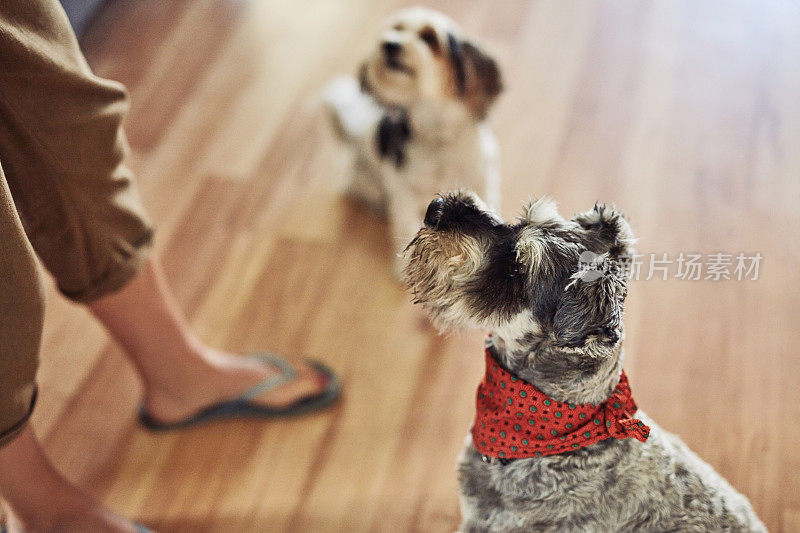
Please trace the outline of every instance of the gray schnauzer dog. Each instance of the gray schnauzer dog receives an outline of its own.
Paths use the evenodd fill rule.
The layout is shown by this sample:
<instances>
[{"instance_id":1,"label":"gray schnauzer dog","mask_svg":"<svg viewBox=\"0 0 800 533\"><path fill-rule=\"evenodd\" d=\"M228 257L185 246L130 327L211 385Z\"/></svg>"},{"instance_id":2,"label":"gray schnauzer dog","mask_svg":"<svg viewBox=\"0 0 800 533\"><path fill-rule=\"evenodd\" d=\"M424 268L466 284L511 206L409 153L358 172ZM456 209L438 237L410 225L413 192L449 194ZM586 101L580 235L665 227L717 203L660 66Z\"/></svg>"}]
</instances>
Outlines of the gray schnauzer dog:
<instances>
[{"instance_id":1,"label":"gray schnauzer dog","mask_svg":"<svg viewBox=\"0 0 800 533\"><path fill-rule=\"evenodd\" d=\"M424 306L440 329L489 329L487 379L491 381L488 365L510 377L507 384L538 393L552 412L566 428L566 414L587 409L621 407L613 398L628 384L622 370L624 329L621 321L627 283L623 263L632 253L633 234L624 216L613 208L599 205L566 221L558 214L555 204L545 198L531 203L516 224L505 223L472 193L456 192L434 199L428 207L423 226L404 252L404 277L417 302ZM749 502L677 437L659 428L630 402L630 412L620 419L600 414L585 435L594 439L561 451L537 447L568 435L527 437L525 414L520 412L519 438L508 436L515 457L493 452L474 437L481 429L474 426L459 461L463 531L766 531ZM604 268L589 271L580 269L582 254L596 254ZM636 438L625 438L628 426L651 429ZM606 425L612 433L601 437Z\"/></svg>"}]
</instances>

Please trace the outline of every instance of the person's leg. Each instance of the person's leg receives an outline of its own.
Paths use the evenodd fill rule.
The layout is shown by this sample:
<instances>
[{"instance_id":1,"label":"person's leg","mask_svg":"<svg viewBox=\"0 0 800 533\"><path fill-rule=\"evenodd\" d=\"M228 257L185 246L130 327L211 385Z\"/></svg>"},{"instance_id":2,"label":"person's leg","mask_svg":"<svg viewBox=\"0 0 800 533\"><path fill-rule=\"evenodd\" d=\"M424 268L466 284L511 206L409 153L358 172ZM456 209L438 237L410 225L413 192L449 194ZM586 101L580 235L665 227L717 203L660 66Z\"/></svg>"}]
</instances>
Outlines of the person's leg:
<instances>
[{"instance_id":1,"label":"person's leg","mask_svg":"<svg viewBox=\"0 0 800 533\"><path fill-rule=\"evenodd\" d=\"M6 514L8 530L12 532L51 531L65 532L125 532L134 533L138 530L133 524L111 513L98 503L77 490L55 470L45 456L30 427L26 426L16 438L0 449L0 495L4 497L3 508Z\"/></svg>"},{"instance_id":2,"label":"person's leg","mask_svg":"<svg viewBox=\"0 0 800 533\"><path fill-rule=\"evenodd\" d=\"M155 418L165 421L215 400L231 397L277 371L251 358L236 357L204 347L190 332L162 280L157 262L151 258L143 269L153 232L133 183L133 175L124 163L128 150L121 124L127 108L126 90L120 84L94 76L86 62L57 0L9 0L0 3L0 155L6 168L9 187L31 243L63 294L75 301L88 304L135 361L146 385L146 404ZM273 406L281 406L322 388L320 374L299 363L298 378L266 394L259 400Z\"/></svg>"},{"instance_id":3,"label":"person's leg","mask_svg":"<svg viewBox=\"0 0 800 533\"><path fill-rule=\"evenodd\" d=\"M62 293L72 300L85 302L120 288L137 271L152 239L153 231L137 193L132 172L124 165L128 149L121 124L128 107L125 88L121 84L94 76L85 60L58 0L5 0L0 3L0 154L9 187L30 243Z\"/></svg>"},{"instance_id":4,"label":"person's leg","mask_svg":"<svg viewBox=\"0 0 800 533\"><path fill-rule=\"evenodd\" d=\"M84 61L64 13L56 0L10 0L0 2L0 156L5 174L0 194L7 211L13 212L20 238L8 239L7 218L0 221L0 251L0 447L0 494L11 531L19 531L20 525L30 531L134 531L133 525L111 514L63 479L44 457L32 431L25 426L36 390L34 381L42 321L42 299L33 250L57 279L61 291L75 299L90 298L121 286L135 272L151 233L130 185L131 176L122 163L125 151L119 123L125 109L125 91L120 85L95 78ZM9 259L26 259L7 268ZM20 419L10 430L6 425L13 418ZM92 221L109 220L102 228Z\"/></svg>"},{"instance_id":5,"label":"person's leg","mask_svg":"<svg viewBox=\"0 0 800 533\"><path fill-rule=\"evenodd\" d=\"M38 361L44 305L39 273L31 247L27 240L7 186L2 167L0 167L0 495L10 531L136 531L132 525L106 511L99 505L76 490L48 463L27 423L36 399L35 373Z\"/></svg>"},{"instance_id":6,"label":"person's leg","mask_svg":"<svg viewBox=\"0 0 800 533\"><path fill-rule=\"evenodd\" d=\"M90 303L89 307L121 344L136 365L145 385L145 404L151 415L163 422L179 420L217 401L234 397L249 387L276 373L277 370L254 359L234 355L207 347L199 341L189 328L166 284L158 262L152 253L145 261L139 273L120 290ZM325 383L325 378L305 364L295 363L297 378L260 396L256 401L265 405L281 407L320 391Z\"/></svg>"},{"instance_id":7,"label":"person's leg","mask_svg":"<svg viewBox=\"0 0 800 533\"><path fill-rule=\"evenodd\" d=\"M48 515L53 502L66 494L58 485L60 478L54 470L47 468L27 422L35 404L36 394L35 374L37 368L44 308L44 300L34 253L27 240L7 186L2 166L0 166L0 495L10 504L4 506L8 515L12 507L29 529L57 523L57 519ZM41 521L31 520L36 515Z\"/></svg>"},{"instance_id":8,"label":"person's leg","mask_svg":"<svg viewBox=\"0 0 800 533\"><path fill-rule=\"evenodd\" d=\"M3 0L0 4L0 152L11 194L33 248L54 277L61 292L75 301L87 303L123 345L139 369L146 384L146 404L165 422L216 400L229 397L274 372L273 368L206 348L192 336L163 283L157 263L147 258L152 231L133 185L133 176L124 164L127 148L121 122L127 107L124 86L95 76L89 70L58 0ZM24 435L28 446L16 446L0 451L0 492L13 516L25 517L29 524L51 524L57 517L74 516L69 506L91 501L48 466L31 432ZM34 360L28 389L22 388L11 398L0 397L0 423L16 414L8 408L24 405L19 427L0 427L0 446L22 431L35 389L32 378L36 365ZM319 379L304 366L298 378L265 395L260 401L277 406L306 394ZM105 524L97 530L128 531L131 525L93 503L81 506L84 524ZM0 335L15 328L40 328L41 323L33 319L0 323ZM37 499L16 497L46 489L50 506L36 507ZM0 356L0 384L6 375L4 365L30 359ZM203 382L206 391L192 385ZM12 305L24 305L11 297Z\"/></svg>"},{"instance_id":9,"label":"person's leg","mask_svg":"<svg viewBox=\"0 0 800 533\"><path fill-rule=\"evenodd\" d=\"M0 447L14 439L24 428L32 412L36 397L35 373L37 369L44 310L44 299L34 253L25 235L12 200L1 165L0 166Z\"/></svg>"}]
</instances>

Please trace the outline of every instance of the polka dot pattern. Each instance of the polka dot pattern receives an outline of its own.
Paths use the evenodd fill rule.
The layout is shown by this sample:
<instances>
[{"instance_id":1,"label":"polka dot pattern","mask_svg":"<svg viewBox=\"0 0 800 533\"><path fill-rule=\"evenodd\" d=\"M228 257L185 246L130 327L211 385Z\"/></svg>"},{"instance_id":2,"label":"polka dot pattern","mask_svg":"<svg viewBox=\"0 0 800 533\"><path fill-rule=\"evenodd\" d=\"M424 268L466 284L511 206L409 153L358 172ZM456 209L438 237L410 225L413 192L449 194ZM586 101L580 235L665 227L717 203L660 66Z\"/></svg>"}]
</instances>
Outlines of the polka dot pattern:
<instances>
[{"instance_id":1,"label":"polka dot pattern","mask_svg":"<svg viewBox=\"0 0 800 533\"><path fill-rule=\"evenodd\" d=\"M502 368L487 348L486 353L486 373L478 388L476 403L476 420L472 430L473 443L480 454L504 459L538 457L570 452L608 438L635 438L644 442L649 434L649 428L639 420L631 417L637 410L626 375L623 371L619 383L607 400L598 405L566 403L555 401L524 380L512 375Z\"/></svg>"}]
</instances>

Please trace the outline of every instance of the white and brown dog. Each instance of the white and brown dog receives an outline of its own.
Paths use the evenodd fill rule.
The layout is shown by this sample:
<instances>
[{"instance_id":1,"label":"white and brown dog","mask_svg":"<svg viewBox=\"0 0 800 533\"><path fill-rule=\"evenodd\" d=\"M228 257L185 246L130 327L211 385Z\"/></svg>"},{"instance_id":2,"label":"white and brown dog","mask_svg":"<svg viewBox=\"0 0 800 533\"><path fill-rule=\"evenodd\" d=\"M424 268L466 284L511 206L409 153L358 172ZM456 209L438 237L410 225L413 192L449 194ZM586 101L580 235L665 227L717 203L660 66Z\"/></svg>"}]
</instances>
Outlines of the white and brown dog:
<instances>
[{"instance_id":1,"label":"white and brown dog","mask_svg":"<svg viewBox=\"0 0 800 533\"><path fill-rule=\"evenodd\" d=\"M427 8L416 7L399 11L391 17L374 50L360 69L360 80L347 76L332 81L325 90L324 98L338 136L353 148L353 173L347 194L388 218L397 251L401 251L415 233L431 196L451 189L466 188L480 192L491 208L499 208L498 150L496 140L485 120L490 107L502 89L501 76L495 61L463 35L455 23L445 15ZM399 274L399 257L394 266Z\"/></svg>"}]
</instances>

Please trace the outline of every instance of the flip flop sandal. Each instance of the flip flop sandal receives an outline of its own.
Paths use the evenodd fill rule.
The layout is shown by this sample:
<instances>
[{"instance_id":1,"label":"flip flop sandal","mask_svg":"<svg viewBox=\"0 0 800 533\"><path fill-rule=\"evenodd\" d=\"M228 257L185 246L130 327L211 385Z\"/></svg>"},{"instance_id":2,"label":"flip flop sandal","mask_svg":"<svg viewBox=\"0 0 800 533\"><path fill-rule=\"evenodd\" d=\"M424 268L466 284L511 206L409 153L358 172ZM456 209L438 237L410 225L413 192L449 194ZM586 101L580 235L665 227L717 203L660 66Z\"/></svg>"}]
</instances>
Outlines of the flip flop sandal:
<instances>
[{"instance_id":1,"label":"flip flop sandal","mask_svg":"<svg viewBox=\"0 0 800 533\"><path fill-rule=\"evenodd\" d=\"M236 397L213 404L182 420L165 423L154 419L142 404L139 410L139 420L142 426L151 431L168 431L182 429L222 419L247 418L279 418L300 416L321 410L333 404L341 396L341 387L338 379L331 369L319 362L312 360L306 361L309 365L327 378L327 386L317 394L300 399L285 407L270 407L254 403L255 398L296 378L296 371L287 361L275 355L264 353L258 353L251 356L280 369L281 374L270 377L248 389Z\"/></svg>"}]
</instances>

